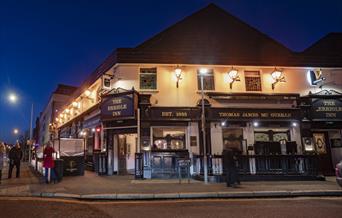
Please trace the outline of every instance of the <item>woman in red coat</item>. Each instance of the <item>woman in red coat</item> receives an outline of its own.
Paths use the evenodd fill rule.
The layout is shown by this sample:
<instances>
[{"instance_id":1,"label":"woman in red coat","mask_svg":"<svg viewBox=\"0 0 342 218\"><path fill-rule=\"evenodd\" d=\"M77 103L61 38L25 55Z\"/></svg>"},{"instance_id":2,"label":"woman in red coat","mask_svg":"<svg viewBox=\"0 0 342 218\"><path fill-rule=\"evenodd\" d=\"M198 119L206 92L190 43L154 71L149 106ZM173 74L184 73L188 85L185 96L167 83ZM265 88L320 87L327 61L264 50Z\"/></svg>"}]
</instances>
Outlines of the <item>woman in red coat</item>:
<instances>
[{"instance_id":1,"label":"woman in red coat","mask_svg":"<svg viewBox=\"0 0 342 218\"><path fill-rule=\"evenodd\" d=\"M46 183L49 183L51 181L51 177L55 183L56 178L54 170L54 164L53 153L55 153L55 151L53 147L52 148L50 143L48 143L43 152L43 166L45 169L45 179Z\"/></svg>"}]
</instances>

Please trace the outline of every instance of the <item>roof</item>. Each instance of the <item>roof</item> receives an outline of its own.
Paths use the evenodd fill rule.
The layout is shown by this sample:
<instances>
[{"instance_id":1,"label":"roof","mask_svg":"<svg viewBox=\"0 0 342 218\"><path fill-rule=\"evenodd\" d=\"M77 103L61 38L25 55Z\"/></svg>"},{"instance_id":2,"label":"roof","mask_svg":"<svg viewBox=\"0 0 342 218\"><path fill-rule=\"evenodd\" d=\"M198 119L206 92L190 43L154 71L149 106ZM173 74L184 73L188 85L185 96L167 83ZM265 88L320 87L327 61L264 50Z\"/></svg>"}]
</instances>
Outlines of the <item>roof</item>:
<instances>
[{"instance_id":1,"label":"roof","mask_svg":"<svg viewBox=\"0 0 342 218\"><path fill-rule=\"evenodd\" d=\"M128 49L118 49L118 62L123 63L162 63L185 64L214 64L237 65L270 65L272 66L285 64L287 59L291 54L290 50L273 39L213 4L209 4L208 6L189 16L156 35L134 48Z\"/></svg>"},{"instance_id":2,"label":"roof","mask_svg":"<svg viewBox=\"0 0 342 218\"><path fill-rule=\"evenodd\" d=\"M306 49L302 52L295 55L295 60L291 63L302 63L307 66L318 67L342 67L342 33L336 33L330 33L325 36Z\"/></svg>"},{"instance_id":3,"label":"roof","mask_svg":"<svg viewBox=\"0 0 342 218\"><path fill-rule=\"evenodd\" d=\"M57 88L56 89L53 93L54 94L68 95L72 95L78 87L62 84L58 84Z\"/></svg>"},{"instance_id":4,"label":"roof","mask_svg":"<svg viewBox=\"0 0 342 218\"><path fill-rule=\"evenodd\" d=\"M202 64L225 65L268 66L287 66L310 67L342 67L341 48L341 33L333 33L328 35L303 52L297 53L290 50L275 40L225 11L214 4L209 4L208 6L187 17L142 43L134 48L119 48L113 51L92 73L72 95L76 97L83 92L97 79L117 63L146 63L179 64Z\"/></svg>"}]
</instances>

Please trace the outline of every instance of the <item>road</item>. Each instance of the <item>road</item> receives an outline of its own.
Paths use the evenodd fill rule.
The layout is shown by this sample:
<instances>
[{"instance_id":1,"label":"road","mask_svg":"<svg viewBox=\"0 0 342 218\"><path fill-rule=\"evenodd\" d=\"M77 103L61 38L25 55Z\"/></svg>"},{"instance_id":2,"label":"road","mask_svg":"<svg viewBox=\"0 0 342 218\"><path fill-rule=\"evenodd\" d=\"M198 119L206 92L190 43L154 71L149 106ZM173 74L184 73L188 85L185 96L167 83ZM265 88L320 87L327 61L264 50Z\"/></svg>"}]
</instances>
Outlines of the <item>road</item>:
<instances>
[{"instance_id":1,"label":"road","mask_svg":"<svg viewBox=\"0 0 342 218\"><path fill-rule=\"evenodd\" d=\"M220 217L260 217L264 218L271 217L289 217L293 218L298 217L311 217L309 218L322 217L326 218L335 217L342 217L342 198L305 198L283 199L255 199L215 200L191 200L163 201L136 201L114 202L91 202L67 200L61 200L34 198L0 198L0 218L15 218L64 217L68 218L79 217L85 218L100 217L132 217L136 218L145 217L197 217L211 217L215 218Z\"/></svg>"}]
</instances>

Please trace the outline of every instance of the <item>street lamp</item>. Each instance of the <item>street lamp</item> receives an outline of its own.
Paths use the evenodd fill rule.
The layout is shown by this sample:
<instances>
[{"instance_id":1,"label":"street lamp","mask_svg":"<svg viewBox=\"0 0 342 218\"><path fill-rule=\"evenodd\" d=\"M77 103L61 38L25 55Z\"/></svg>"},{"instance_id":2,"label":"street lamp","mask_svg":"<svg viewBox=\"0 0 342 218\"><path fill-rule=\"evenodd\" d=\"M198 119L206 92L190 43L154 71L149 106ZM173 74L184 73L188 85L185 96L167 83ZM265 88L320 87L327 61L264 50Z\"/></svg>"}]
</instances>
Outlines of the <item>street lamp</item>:
<instances>
[{"instance_id":1,"label":"street lamp","mask_svg":"<svg viewBox=\"0 0 342 218\"><path fill-rule=\"evenodd\" d=\"M33 131L32 127L33 121L33 111L34 107L33 102L31 106L30 123L30 130L29 128L30 136L30 141L32 141L33 135ZM17 102L18 98L16 94L14 93L10 93L8 96L8 101L13 104ZM29 160L31 164L31 147L29 150ZM17 134L19 132L16 128L14 131L14 134ZM15 130L17 130L17 133L15 133Z\"/></svg>"},{"instance_id":2,"label":"street lamp","mask_svg":"<svg viewBox=\"0 0 342 218\"><path fill-rule=\"evenodd\" d=\"M204 162L204 181L206 185L208 182L208 175L207 162L206 139L205 120L205 116L204 97L204 76L208 73L208 69L206 68L202 68L199 70L201 82L201 102L202 112L201 116L203 140L203 150L204 156L203 160Z\"/></svg>"},{"instance_id":3,"label":"street lamp","mask_svg":"<svg viewBox=\"0 0 342 218\"><path fill-rule=\"evenodd\" d=\"M13 132L16 136L19 132L19 131L16 127L13 131Z\"/></svg>"},{"instance_id":4,"label":"street lamp","mask_svg":"<svg viewBox=\"0 0 342 218\"><path fill-rule=\"evenodd\" d=\"M16 103L18 98L17 95L13 94L15 93L10 93L8 96L8 98L9 102L14 103Z\"/></svg>"}]
</instances>

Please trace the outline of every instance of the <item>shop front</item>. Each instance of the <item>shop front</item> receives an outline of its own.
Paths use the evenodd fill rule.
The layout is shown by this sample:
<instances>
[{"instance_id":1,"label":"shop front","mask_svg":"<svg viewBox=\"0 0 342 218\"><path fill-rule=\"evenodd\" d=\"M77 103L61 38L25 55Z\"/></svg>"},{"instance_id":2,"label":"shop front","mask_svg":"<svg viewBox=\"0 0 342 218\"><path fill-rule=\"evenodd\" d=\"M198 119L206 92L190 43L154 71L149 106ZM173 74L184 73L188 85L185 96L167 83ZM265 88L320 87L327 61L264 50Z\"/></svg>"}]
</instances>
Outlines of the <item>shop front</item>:
<instances>
[{"instance_id":1,"label":"shop front","mask_svg":"<svg viewBox=\"0 0 342 218\"><path fill-rule=\"evenodd\" d=\"M120 175L134 174L135 166L135 153L139 151L137 118L138 94L135 90L127 91L111 94L104 96L101 102L101 120L103 131L103 136L105 151L105 158L107 175L111 175L115 174Z\"/></svg>"},{"instance_id":2,"label":"shop front","mask_svg":"<svg viewBox=\"0 0 342 218\"><path fill-rule=\"evenodd\" d=\"M241 173L247 175L278 175L299 174L304 171L300 158L304 158L300 137L300 111L298 108L276 109L224 108L210 108L209 115L209 119L211 123L212 157L221 158L221 154L224 149L233 149L239 154L240 168ZM213 160L211 172L214 174L221 174L222 170L221 161Z\"/></svg>"},{"instance_id":3,"label":"shop front","mask_svg":"<svg viewBox=\"0 0 342 218\"><path fill-rule=\"evenodd\" d=\"M96 165L97 167L97 156L100 155L103 150L101 147L101 126L100 111L97 107L94 111L84 117L83 126L83 134L85 138L85 161L86 169L92 171L98 171Z\"/></svg>"},{"instance_id":4,"label":"shop front","mask_svg":"<svg viewBox=\"0 0 342 218\"><path fill-rule=\"evenodd\" d=\"M334 170L337 163L342 160L342 144L341 140L342 128L342 94L332 90L324 90L320 92L302 97L302 106L305 113L303 121L303 139L306 147L319 155L319 162L320 172L326 175L334 175Z\"/></svg>"},{"instance_id":5,"label":"shop front","mask_svg":"<svg viewBox=\"0 0 342 218\"><path fill-rule=\"evenodd\" d=\"M191 108L187 107L152 107L148 106L143 110L141 118L141 128L142 148L144 159L144 178L175 178L177 175L177 165L179 160L189 159L192 154L199 152L199 126L198 124L200 112L199 108L195 107Z\"/></svg>"}]
</instances>

